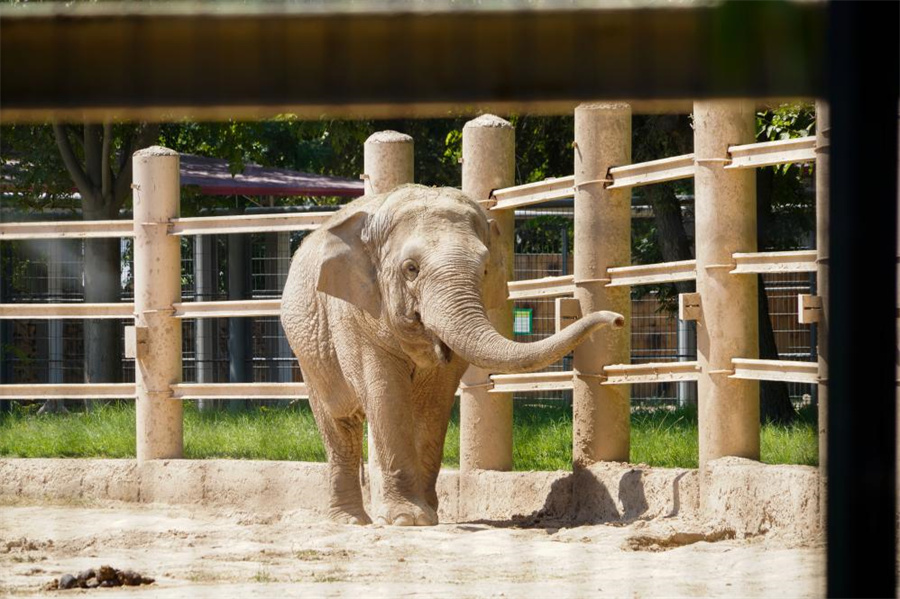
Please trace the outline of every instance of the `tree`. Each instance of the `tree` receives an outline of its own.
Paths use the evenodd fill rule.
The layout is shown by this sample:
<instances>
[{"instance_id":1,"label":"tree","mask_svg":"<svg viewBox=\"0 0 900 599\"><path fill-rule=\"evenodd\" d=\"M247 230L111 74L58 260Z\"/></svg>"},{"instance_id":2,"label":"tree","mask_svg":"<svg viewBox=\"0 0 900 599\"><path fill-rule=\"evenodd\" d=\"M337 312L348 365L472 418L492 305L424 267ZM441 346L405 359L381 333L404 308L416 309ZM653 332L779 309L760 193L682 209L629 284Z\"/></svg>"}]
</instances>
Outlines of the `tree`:
<instances>
[{"instance_id":1,"label":"tree","mask_svg":"<svg viewBox=\"0 0 900 599\"><path fill-rule=\"evenodd\" d=\"M811 187L812 167L787 164L757 169L757 223L758 245L760 251L803 248L803 236L815 229L815 211L814 198L808 191ZM816 124L813 106L794 104L781 106L776 109L759 113L757 119L758 141L771 141L811 135ZM786 424L794 421L796 413L790 401L786 382L763 380L760 384L761 394L760 418L764 421ZM764 291L762 275L759 275L760 359L778 359L778 353L770 317L768 298Z\"/></svg>"},{"instance_id":2,"label":"tree","mask_svg":"<svg viewBox=\"0 0 900 599\"><path fill-rule=\"evenodd\" d=\"M115 220L131 195L132 165L131 156L135 150L157 143L158 125L122 125L85 123L79 126L55 123L51 126L14 126L3 129L2 163L15 165L15 176L11 184L23 209L37 209L62 208L80 212L84 220ZM120 243L118 239L87 239L84 245L85 302L119 302L121 293ZM84 322L85 368L85 382L118 382L121 378L121 348L119 327L117 321L89 319ZM73 191L77 191L81 201L76 201Z\"/></svg>"},{"instance_id":3,"label":"tree","mask_svg":"<svg viewBox=\"0 0 900 599\"><path fill-rule=\"evenodd\" d=\"M801 247L801 237L813 228L814 208L805 187L812 169L791 165L757 169L757 230L759 251ZM653 239L638 237L635 245L636 255L658 253L664 262L690 259L692 254L685 230L681 205L677 198L680 183L676 182L643 187L642 195L653 208L655 228L644 232ZM671 115L651 115L635 117L633 153L635 162L688 153L693 148L687 116ZM757 114L758 141L769 141L809 135L814 125L812 106L785 105L776 109ZM760 385L760 420L784 424L793 420L796 415L788 393L787 384L781 381L763 381ZM758 285L758 307L760 359L779 359L771 320L767 295L760 275ZM670 309L674 309L673 286L664 286L660 291L661 297L670 299ZM692 283L681 283L674 286L674 291L681 293L692 290Z\"/></svg>"},{"instance_id":4,"label":"tree","mask_svg":"<svg viewBox=\"0 0 900 599\"><path fill-rule=\"evenodd\" d=\"M87 220L117 219L126 199L131 197L132 163L131 156L136 150L154 144L158 135L158 125L126 126L116 135L112 124L85 124L79 128L56 123L53 129L58 150L68 173L80 193L82 201L82 219ZM120 239L86 239L84 247L85 302L120 302L121 280ZM84 330L86 382L115 382L121 379L121 347L118 322L111 320L86 320Z\"/></svg>"}]
</instances>

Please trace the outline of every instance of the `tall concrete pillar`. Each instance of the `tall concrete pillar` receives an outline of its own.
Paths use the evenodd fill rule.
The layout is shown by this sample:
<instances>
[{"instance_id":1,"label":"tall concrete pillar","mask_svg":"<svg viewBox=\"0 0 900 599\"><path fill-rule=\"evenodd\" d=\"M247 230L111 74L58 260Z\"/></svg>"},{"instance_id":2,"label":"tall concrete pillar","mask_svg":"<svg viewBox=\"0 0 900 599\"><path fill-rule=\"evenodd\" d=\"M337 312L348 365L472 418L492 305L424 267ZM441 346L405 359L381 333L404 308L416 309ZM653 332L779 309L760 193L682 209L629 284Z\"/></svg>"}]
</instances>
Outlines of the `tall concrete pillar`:
<instances>
[{"instance_id":1,"label":"tall concrete pillar","mask_svg":"<svg viewBox=\"0 0 900 599\"><path fill-rule=\"evenodd\" d=\"M477 469L512 470L512 395L488 393L491 372L470 365L463 377L460 399L460 468L464 471ZM512 186L515 181L515 131L510 123L494 115L483 115L465 124L463 131L462 191L477 201L487 201L494 189ZM514 210L492 212L490 216L497 222L500 232L500 250L507 272L507 280L511 280L514 263ZM498 331L508 338L512 338L512 304L504 297L487 297L485 300L489 318Z\"/></svg>"},{"instance_id":2,"label":"tall concrete pillar","mask_svg":"<svg viewBox=\"0 0 900 599\"><path fill-rule=\"evenodd\" d=\"M137 457L139 462L152 459L181 458L183 449L182 401L173 399L170 386L182 380L182 323L174 317L173 304L181 300L180 238L167 235L167 222L179 214L180 202L179 157L177 152L157 146L137 151L133 157L134 205L134 286L135 324L138 331L138 341L135 373L137 397L136 419Z\"/></svg>"},{"instance_id":3,"label":"tall concrete pillar","mask_svg":"<svg viewBox=\"0 0 900 599\"><path fill-rule=\"evenodd\" d=\"M755 172L751 169L726 170L729 145L752 143L755 139L755 111L753 102L741 100L713 100L694 102L695 205L697 288L701 298L701 318L697 324L698 363L701 369L698 386L700 465L722 456L736 456L759 460L759 382L728 378L733 372L732 357L758 358L757 275L734 275L732 254L736 252L753 252L757 250L757 240Z\"/></svg>"},{"instance_id":4,"label":"tall concrete pillar","mask_svg":"<svg viewBox=\"0 0 900 599\"><path fill-rule=\"evenodd\" d=\"M630 452L630 385L603 386L603 369L606 365L630 362L630 341L631 303L629 287L607 287L607 268L628 265L631 261L631 194L629 189L617 190L606 189L606 180L609 167L631 164L631 106L625 103L593 103L579 105L575 111L574 181L575 185L574 259L575 297L579 301L583 315L603 309L620 313L626 318L625 328L615 334L595 334L576 348L574 354L573 427L573 464L582 467L598 461L628 461Z\"/></svg>"},{"instance_id":5,"label":"tall concrete pillar","mask_svg":"<svg viewBox=\"0 0 900 599\"><path fill-rule=\"evenodd\" d=\"M819 380L817 397L818 405L819 472L820 490L820 515L824 526L826 518L827 482L828 400L828 335L829 277L828 266L829 244L829 224L830 128L829 108L826 101L821 100L816 103L816 238L817 258L816 287L821 303L816 329Z\"/></svg>"},{"instance_id":6,"label":"tall concrete pillar","mask_svg":"<svg viewBox=\"0 0 900 599\"><path fill-rule=\"evenodd\" d=\"M366 194L379 194L388 192L400 185L413 183L414 163L414 145L412 137L395 131L388 130L374 133L366 141L364 147L364 178ZM370 510L374 513L382 502L381 494L382 480L380 468L378 464L374 437L371 433L367 435L370 500Z\"/></svg>"}]
</instances>

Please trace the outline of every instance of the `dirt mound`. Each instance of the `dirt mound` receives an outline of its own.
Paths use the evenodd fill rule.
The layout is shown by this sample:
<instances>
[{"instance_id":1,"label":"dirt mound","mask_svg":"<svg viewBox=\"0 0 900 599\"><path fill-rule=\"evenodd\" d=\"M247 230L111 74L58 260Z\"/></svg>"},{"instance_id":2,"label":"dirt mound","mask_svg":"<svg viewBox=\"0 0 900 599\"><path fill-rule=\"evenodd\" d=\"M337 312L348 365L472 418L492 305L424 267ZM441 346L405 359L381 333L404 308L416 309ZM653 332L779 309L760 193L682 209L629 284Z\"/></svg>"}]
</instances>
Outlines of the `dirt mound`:
<instances>
[{"instance_id":1,"label":"dirt mound","mask_svg":"<svg viewBox=\"0 0 900 599\"><path fill-rule=\"evenodd\" d=\"M788 545L776 535L731 538L727 528L703 529L694 521L668 517L630 523L525 527L487 522L468 522L410 529L374 526L343 526L324 521L319 514L306 510L284 511L276 517L259 517L259 512L109 502L92 506L0 504L0 595L46 596L45 581L67 575L77 580L79 574L103 564L126 566L155 580L151 594L162 599L189 596L271 597L276 596L385 597L418 596L515 597L674 596L810 597L824 594L823 545ZM124 588L104 590L117 596L132 592Z\"/></svg>"}]
</instances>

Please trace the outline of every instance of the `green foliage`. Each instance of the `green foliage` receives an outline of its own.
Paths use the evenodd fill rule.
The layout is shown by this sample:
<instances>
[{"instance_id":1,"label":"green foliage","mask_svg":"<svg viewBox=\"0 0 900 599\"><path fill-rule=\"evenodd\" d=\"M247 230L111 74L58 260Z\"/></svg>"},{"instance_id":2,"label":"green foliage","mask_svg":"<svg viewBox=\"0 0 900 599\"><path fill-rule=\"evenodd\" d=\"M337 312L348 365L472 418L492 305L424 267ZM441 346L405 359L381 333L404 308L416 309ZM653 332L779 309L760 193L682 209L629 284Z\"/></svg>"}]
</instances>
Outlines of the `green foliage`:
<instances>
[{"instance_id":1,"label":"green foliage","mask_svg":"<svg viewBox=\"0 0 900 599\"><path fill-rule=\"evenodd\" d=\"M324 447L307 403L301 402L289 407L259 406L235 413L224 411L199 412L193 403L186 401L184 415L185 457L193 459L217 458L316 461L325 461ZM91 411L74 411L67 414L36 415L39 404L16 405L11 413L0 413L0 456L19 457L86 457L129 458L135 455L135 410L132 402L99 406ZM516 470L565 470L571 467L572 445L572 408L562 402L531 403L517 400L514 405L514 464ZM695 410L638 410L632 413L631 461L661 467L696 467L698 452L697 416ZM762 462L817 465L818 455L815 411L806 409L791 426L762 425ZM445 444L444 465L452 468L459 465L459 406L454 409Z\"/></svg>"},{"instance_id":2,"label":"green foliage","mask_svg":"<svg viewBox=\"0 0 900 599\"><path fill-rule=\"evenodd\" d=\"M815 229L815 200L812 177L814 172L814 163L800 164L786 164L757 169L757 181L758 193L765 220L760 223L759 247L761 251L796 249L808 246L807 234ZM814 106L810 104L784 104L775 109L757 113L757 141L762 142L804 137L815 134L815 117Z\"/></svg>"},{"instance_id":3,"label":"green foliage","mask_svg":"<svg viewBox=\"0 0 900 599\"><path fill-rule=\"evenodd\" d=\"M15 197L2 198L2 207L9 207L28 212L59 209L74 212L80 208L80 201L72 197L75 186L68 174L57 149L52 128L46 125L11 125L0 127L0 167L2 171L2 190L16 193Z\"/></svg>"},{"instance_id":4,"label":"green foliage","mask_svg":"<svg viewBox=\"0 0 900 599\"><path fill-rule=\"evenodd\" d=\"M762 141L776 141L809 136L815 134L815 110L814 105L807 103L796 103L792 104L783 104L774 109L757 113L757 140Z\"/></svg>"},{"instance_id":5,"label":"green foliage","mask_svg":"<svg viewBox=\"0 0 900 599\"><path fill-rule=\"evenodd\" d=\"M557 215L547 215L534 217L516 224L516 252L529 254L540 253L560 253L562 249L562 233L567 235L569 252L574 246L574 230L572 226L572 219Z\"/></svg>"}]
</instances>

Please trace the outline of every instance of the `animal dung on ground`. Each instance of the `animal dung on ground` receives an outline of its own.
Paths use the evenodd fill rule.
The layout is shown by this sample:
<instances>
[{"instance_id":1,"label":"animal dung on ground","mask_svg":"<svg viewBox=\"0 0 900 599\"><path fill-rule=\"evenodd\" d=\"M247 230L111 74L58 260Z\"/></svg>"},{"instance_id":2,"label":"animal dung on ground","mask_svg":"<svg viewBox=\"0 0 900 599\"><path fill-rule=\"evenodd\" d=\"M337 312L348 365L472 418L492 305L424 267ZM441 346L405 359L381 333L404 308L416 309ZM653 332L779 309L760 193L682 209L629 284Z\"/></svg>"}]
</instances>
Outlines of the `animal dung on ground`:
<instances>
[{"instance_id":1,"label":"animal dung on ground","mask_svg":"<svg viewBox=\"0 0 900 599\"><path fill-rule=\"evenodd\" d=\"M80 572L76 575L70 574L65 574L59 578L52 581L45 586L45 590L64 590L78 588L87 589L103 587L136 586L154 583L154 579L137 573L130 569L120 570L104 564L97 569L88 569Z\"/></svg>"}]
</instances>

